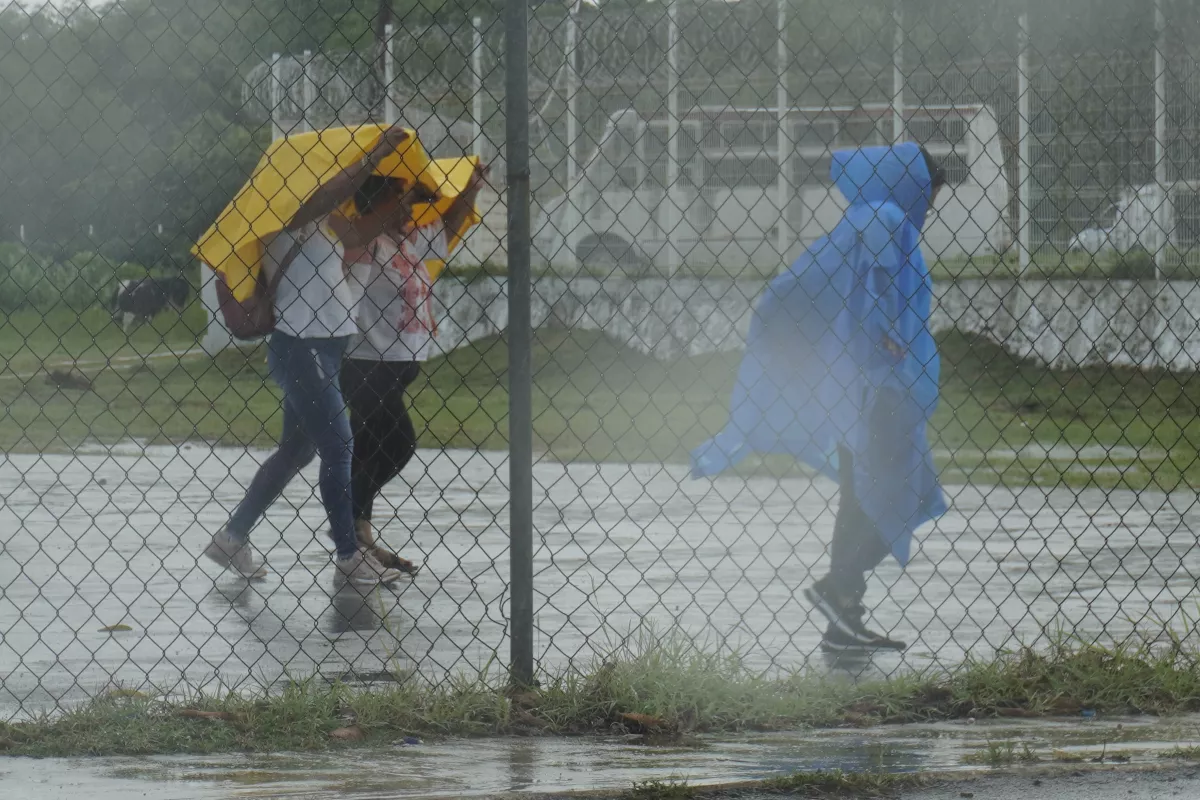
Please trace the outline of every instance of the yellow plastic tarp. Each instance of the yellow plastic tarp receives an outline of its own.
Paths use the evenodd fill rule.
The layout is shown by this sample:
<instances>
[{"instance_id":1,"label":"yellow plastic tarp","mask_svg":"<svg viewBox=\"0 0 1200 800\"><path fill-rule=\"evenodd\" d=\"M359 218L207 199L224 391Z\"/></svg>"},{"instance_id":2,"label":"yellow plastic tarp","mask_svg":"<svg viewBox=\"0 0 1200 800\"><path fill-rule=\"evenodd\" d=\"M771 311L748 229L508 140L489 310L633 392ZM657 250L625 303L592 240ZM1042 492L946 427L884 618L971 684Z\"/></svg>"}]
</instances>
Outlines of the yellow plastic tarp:
<instances>
[{"instance_id":1,"label":"yellow plastic tarp","mask_svg":"<svg viewBox=\"0 0 1200 800\"><path fill-rule=\"evenodd\" d=\"M422 226L436 222L448 211L455 198L465 190L473 173L480 162L478 154L469 156L438 159L433 162L445 179L441 191L442 196L434 203L415 205L413 215L415 224ZM451 251L456 248L470 228L482 222L477 208L472 208L465 217L458 231L449 231L449 246ZM427 265L431 279L436 279L445 267L445 263L437 260L428 260Z\"/></svg>"},{"instance_id":2,"label":"yellow plastic tarp","mask_svg":"<svg viewBox=\"0 0 1200 800\"><path fill-rule=\"evenodd\" d=\"M200 239L192 252L204 264L223 275L235 298L243 301L252 294L263 260L263 241L279 232L318 188L345 168L359 161L378 141L387 126L371 124L298 134L273 142L261 159L248 181ZM414 133L394 153L382 162L376 174L419 182L436 191L451 183L428 155Z\"/></svg>"}]
</instances>

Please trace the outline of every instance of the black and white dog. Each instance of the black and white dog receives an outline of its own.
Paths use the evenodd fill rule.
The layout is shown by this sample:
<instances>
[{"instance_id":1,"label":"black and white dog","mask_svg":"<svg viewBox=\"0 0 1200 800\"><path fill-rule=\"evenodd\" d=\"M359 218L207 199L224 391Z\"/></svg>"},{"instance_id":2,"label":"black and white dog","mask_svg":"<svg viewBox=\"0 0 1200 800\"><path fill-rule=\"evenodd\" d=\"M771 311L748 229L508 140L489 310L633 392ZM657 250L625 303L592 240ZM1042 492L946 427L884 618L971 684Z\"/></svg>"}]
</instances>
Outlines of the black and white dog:
<instances>
[{"instance_id":1,"label":"black and white dog","mask_svg":"<svg viewBox=\"0 0 1200 800\"><path fill-rule=\"evenodd\" d=\"M191 287L186 279L175 277L146 277L121 281L115 292L112 306L114 319L122 319L124 330L129 331L135 323L147 322L159 313L170 307L178 311L182 311L187 302Z\"/></svg>"}]
</instances>

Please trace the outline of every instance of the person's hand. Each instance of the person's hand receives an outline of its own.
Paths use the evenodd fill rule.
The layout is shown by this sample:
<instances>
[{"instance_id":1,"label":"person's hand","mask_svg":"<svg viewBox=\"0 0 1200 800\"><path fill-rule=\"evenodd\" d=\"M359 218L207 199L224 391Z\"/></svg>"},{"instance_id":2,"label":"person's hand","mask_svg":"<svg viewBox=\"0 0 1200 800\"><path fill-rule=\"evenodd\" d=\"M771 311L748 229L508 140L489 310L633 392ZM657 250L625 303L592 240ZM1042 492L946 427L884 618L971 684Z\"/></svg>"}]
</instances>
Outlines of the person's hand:
<instances>
[{"instance_id":1,"label":"person's hand","mask_svg":"<svg viewBox=\"0 0 1200 800\"><path fill-rule=\"evenodd\" d=\"M481 161L475 167L463 193L472 194L477 194L482 188L486 184L490 169L488 165Z\"/></svg>"},{"instance_id":2,"label":"person's hand","mask_svg":"<svg viewBox=\"0 0 1200 800\"><path fill-rule=\"evenodd\" d=\"M411 137L411 131L397 125L388 128L383 134L368 156L376 167L384 159L392 154L405 142Z\"/></svg>"},{"instance_id":3,"label":"person's hand","mask_svg":"<svg viewBox=\"0 0 1200 800\"><path fill-rule=\"evenodd\" d=\"M395 125L388 128L383 134L380 140L380 146L388 146L394 149L398 147L410 138L412 132L400 125Z\"/></svg>"}]
</instances>

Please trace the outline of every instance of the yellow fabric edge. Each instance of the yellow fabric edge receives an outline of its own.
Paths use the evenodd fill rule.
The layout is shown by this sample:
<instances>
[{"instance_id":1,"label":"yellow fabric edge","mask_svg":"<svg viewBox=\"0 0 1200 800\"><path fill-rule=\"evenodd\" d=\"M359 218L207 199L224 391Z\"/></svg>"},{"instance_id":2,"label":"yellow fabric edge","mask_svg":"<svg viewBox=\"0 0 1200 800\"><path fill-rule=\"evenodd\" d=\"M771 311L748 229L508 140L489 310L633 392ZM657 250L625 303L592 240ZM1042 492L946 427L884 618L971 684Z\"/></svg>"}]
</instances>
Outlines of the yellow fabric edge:
<instances>
[{"instance_id":1,"label":"yellow fabric edge","mask_svg":"<svg viewBox=\"0 0 1200 800\"><path fill-rule=\"evenodd\" d=\"M197 259L224 277L236 300L245 300L253 293L264 255L263 242L278 233L317 189L345 168L359 161L379 140L386 128L378 123L296 134L273 142L260 159L250 178L193 247L192 252ZM413 131L411 136L394 154L383 160L376 174L418 181L436 190L448 181L430 158Z\"/></svg>"}]
</instances>

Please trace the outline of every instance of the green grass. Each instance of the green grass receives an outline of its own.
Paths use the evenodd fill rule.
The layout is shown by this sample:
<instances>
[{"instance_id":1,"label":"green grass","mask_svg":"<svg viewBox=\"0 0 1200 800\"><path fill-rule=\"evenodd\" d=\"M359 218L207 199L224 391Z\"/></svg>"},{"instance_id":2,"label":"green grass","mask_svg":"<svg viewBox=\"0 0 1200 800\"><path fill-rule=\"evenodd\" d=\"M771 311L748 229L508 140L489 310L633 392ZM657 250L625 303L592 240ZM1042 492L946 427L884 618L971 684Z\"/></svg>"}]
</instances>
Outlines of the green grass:
<instances>
[{"instance_id":1,"label":"green grass","mask_svg":"<svg viewBox=\"0 0 1200 800\"><path fill-rule=\"evenodd\" d=\"M863 798L888 797L902 790L909 790L928 786L936 782L931 776L914 773L889 773L877 771L857 772L846 772L838 770L796 773L763 781L759 785L763 790L806 797L825 797L848 796Z\"/></svg>"},{"instance_id":2,"label":"green grass","mask_svg":"<svg viewBox=\"0 0 1200 800\"><path fill-rule=\"evenodd\" d=\"M1028 743L1022 743L1020 747L1013 740L989 741L986 746L964 757L963 763L990 766L1004 766L1016 763L1035 763L1040 760Z\"/></svg>"},{"instance_id":3,"label":"green grass","mask_svg":"<svg viewBox=\"0 0 1200 800\"><path fill-rule=\"evenodd\" d=\"M143 326L127 334L119 325L113 323L111 313L99 307L80 312L62 308L46 311L28 310L0 316L0 375L32 373L59 362L75 360L102 362L110 358L135 355L168 349L183 350L194 346L204 331L207 319L200 303L192 303L183 315L165 314L159 316L149 325Z\"/></svg>"},{"instance_id":4,"label":"green grass","mask_svg":"<svg viewBox=\"0 0 1200 800\"><path fill-rule=\"evenodd\" d=\"M961 481L1175 488L1200 482L1200 375L1101 367L1059 372L1016 358L986 340L951 333L940 338L943 363L942 402L929 431L947 481ZM118 369L87 368L93 390L61 389L47 382L41 365L72 358L92 360L150 352L166 344L180 352L192 345L204 321L190 315L136 331L130 340L99 311L82 315L21 313L0 322L0 355L11 367L0 378L0 449L7 451L65 451L89 441L111 443L132 437L152 443L175 443L190 440L268 447L275 442L281 421L278 391L266 375L264 350L226 351L219 356L125 361ZM547 457L568 461L676 462L722 425L739 353L719 354L661 362L618 345L600 333L544 329L535 339L534 429L537 449ZM507 347L502 337L478 341L428 365L411 392L422 447L506 448L507 442ZM797 469L789 458L749 462L746 470L788 473Z\"/></svg>"},{"instance_id":5,"label":"green grass","mask_svg":"<svg viewBox=\"0 0 1200 800\"><path fill-rule=\"evenodd\" d=\"M936 782L928 775L912 773L889 773L877 771L857 772L846 772L838 770L819 770L810 772L799 772L779 777L733 784L710 786L692 785L683 780L655 780L635 783L629 791L616 795L621 800L691 800L695 798L733 798L766 794L806 797L843 797L872 798L893 796L902 790L926 787Z\"/></svg>"},{"instance_id":6,"label":"green grass","mask_svg":"<svg viewBox=\"0 0 1200 800\"><path fill-rule=\"evenodd\" d=\"M1169 750L1163 751L1158 754L1159 758L1166 760L1195 761L1200 761L1200 747L1194 746L1178 747Z\"/></svg>"},{"instance_id":7,"label":"green grass","mask_svg":"<svg viewBox=\"0 0 1200 800\"><path fill-rule=\"evenodd\" d=\"M946 479L956 481L1175 488L1200 481L1200 375L1101 367L1058 372L1016 358L986 340L951 333L940 338L943 364L942 400L930 431ZM98 310L79 316L17 313L0 324L0 354L11 366L0 378L0 449L7 451L65 451L89 441L112 443L131 437L157 444L199 439L215 443L269 447L275 442L281 421L278 391L266 375L264 350L227 351L216 357L125 361L119 369L85 369L94 382L92 391L61 389L47 382L40 365L71 358L100 359L154 351L162 342L179 351L193 345L203 319L163 317L127 338ZM547 457L568 461L677 462L724 423L731 382L740 356L734 353L658 361L612 342L601 333L543 329L535 338L534 430L537 449ZM507 347L502 337L481 340L429 364L411 392L421 446L503 449L507 444ZM747 471L794 472L790 458L748 463Z\"/></svg>"},{"instance_id":8,"label":"green grass","mask_svg":"<svg viewBox=\"0 0 1200 800\"><path fill-rule=\"evenodd\" d=\"M13 755L55 755L308 750L359 745L330 739L330 732L354 723L365 733L361 742L379 744L404 736L472 736L529 733L585 734L609 732L634 713L656 718L666 735L795 729L799 727L881 724L966 718L1077 715L1082 707L1102 714L1176 714L1200 710L1200 677L1196 655L1179 647L1056 645L1043 652L1021 651L986 661L971 661L948 673L904 676L866 685L810 672L768 678L745 667L736 654L707 652L678 635L646 636L622 647L592 669L542 675L540 689L510 696L499 677L452 681L435 687L410 682L371 690L315 681L295 682L280 691L250 696L231 694L164 700L122 689L58 716L0 725L0 750ZM225 721L180 716L184 708L225 713Z\"/></svg>"},{"instance_id":9,"label":"green grass","mask_svg":"<svg viewBox=\"0 0 1200 800\"><path fill-rule=\"evenodd\" d=\"M993 471L1000 479L1014 484L1127 486L1140 489L1150 485L1169 490L1200 479L1197 445L1200 441L1200 375L1101 367L1074 370L1052 370L1018 359L986 340L952 334L941 339L943 367L942 400L931 431L936 446L953 454L942 466L974 479Z\"/></svg>"},{"instance_id":10,"label":"green grass","mask_svg":"<svg viewBox=\"0 0 1200 800\"><path fill-rule=\"evenodd\" d=\"M657 780L635 782L630 790L619 796L631 800L687 800L699 796L701 790L688 784L685 780L669 780L665 781Z\"/></svg>"}]
</instances>

